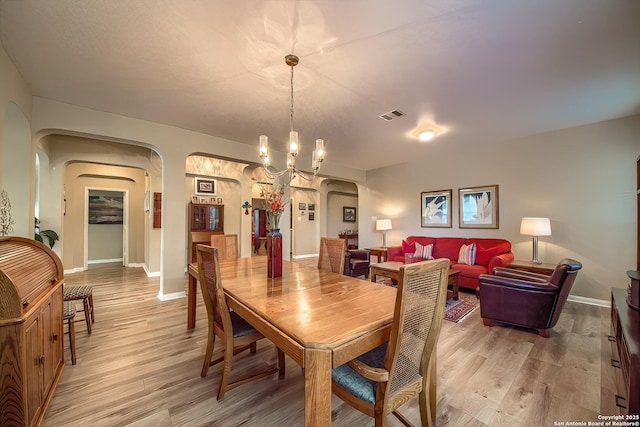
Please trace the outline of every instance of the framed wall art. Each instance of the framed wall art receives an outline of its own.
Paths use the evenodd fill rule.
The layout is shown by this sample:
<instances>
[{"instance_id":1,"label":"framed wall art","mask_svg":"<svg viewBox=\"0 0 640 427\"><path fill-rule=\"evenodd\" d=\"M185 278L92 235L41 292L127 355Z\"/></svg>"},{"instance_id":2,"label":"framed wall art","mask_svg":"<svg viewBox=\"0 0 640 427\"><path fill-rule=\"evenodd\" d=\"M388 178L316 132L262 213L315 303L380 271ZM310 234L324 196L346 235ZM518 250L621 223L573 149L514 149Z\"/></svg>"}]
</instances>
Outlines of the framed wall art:
<instances>
[{"instance_id":1,"label":"framed wall art","mask_svg":"<svg viewBox=\"0 0 640 427\"><path fill-rule=\"evenodd\" d=\"M311 211L315 211L315 204L309 203L308 206L308 210Z\"/></svg>"},{"instance_id":2,"label":"framed wall art","mask_svg":"<svg viewBox=\"0 0 640 427\"><path fill-rule=\"evenodd\" d=\"M200 195L214 195L216 192L216 181L214 180L199 178L194 178L195 194Z\"/></svg>"},{"instance_id":3,"label":"framed wall art","mask_svg":"<svg viewBox=\"0 0 640 427\"><path fill-rule=\"evenodd\" d=\"M306 203L299 203L299 210L305 210L306 208Z\"/></svg>"},{"instance_id":4,"label":"framed wall art","mask_svg":"<svg viewBox=\"0 0 640 427\"><path fill-rule=\"evenodd\" d=\"M343 222L356 222L356 208L354 207L343 207Z\"/></svg>"},{"instance_id":5,"label":"framed wall art","mask_svg":"<svg viewBox=\"0 0 640 427\"><path fill-rule=\"evenodd\" d=\"M447 190L441 190L421 193L421 227L433 227L452 228L452 215L451 211L452 195L452 189Z\"/></svg>"},{"instance_id":6,"label":"framed wall art","mask_svg":"<svg viewBox=\"0 0 640 427\"><path fill-rule=\"evenodd\" d=\"M314 212L310 212L308 217L309 219L309 221L314 221L315 217Z\"/></svg>"},{"instance_id":7,"label":"framed wall art","mask_svg":"<svg viewBox=\"0 0 640 427\"><path fill-rule=\"evenodd\" d=\"M499 228L498 191L498 185L491 185L478 187L462 188L458 190L459 194L459 228Z\"/></svg>"}]
</instances>

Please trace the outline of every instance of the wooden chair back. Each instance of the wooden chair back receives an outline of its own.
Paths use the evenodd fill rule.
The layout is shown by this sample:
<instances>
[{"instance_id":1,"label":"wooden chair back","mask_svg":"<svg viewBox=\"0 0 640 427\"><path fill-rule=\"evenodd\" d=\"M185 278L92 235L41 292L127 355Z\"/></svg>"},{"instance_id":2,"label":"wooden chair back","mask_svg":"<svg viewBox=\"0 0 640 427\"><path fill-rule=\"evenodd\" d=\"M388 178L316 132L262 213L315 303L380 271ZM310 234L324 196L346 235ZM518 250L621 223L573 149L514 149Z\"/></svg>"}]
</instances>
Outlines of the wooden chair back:
<instances>
[{"instance_id":1,"label":"wooden chair back","mask_svg":"<svg viewBox=\"0 0 640 427\"><path fill-rule=\"evenodd\" d=\"M217 234L211 235L210 242L211 246L218 249L218 256L220 261L230 259L235 259L239 258L238 235L236 234Z\"/></svg>"},{"instance_id":2,"label":"wooden chair back","mask_svg":"<svg viewBox=\"0 0 640 427\"><path fill-rule=\"evenodd\" d=\"M338 238L321 237L318 264L318 269L330 271L337 273L343 274L344 269L346 246L346 240Z\"/></svg>"},{"instance_id":3,"label":"wooden chair back","mask_svg":"<svg viewBox=\"0 0 640 427\"><path fill-rule=\"evenodd\" d=\"M197 253L197 257L199 278L199 282L208 317L210 333L213 333L214 326L221 327L225 334L232 334L232 329L230 316L222 284L219 266L218 249L210 246L200 244L196 246ZM227 338L232 342L232 335Z\"/></svg>"}]
</instances>

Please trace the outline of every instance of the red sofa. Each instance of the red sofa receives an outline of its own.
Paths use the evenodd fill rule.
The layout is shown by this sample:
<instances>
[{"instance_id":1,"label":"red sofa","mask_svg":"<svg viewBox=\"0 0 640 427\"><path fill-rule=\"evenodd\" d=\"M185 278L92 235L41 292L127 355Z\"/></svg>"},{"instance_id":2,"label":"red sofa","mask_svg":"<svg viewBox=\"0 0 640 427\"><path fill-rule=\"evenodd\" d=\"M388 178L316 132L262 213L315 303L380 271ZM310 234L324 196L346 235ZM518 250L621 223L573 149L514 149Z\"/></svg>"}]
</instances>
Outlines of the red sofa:
<instances>
[{"instance_id":1,"label":"red sofa","mask_svg":"<svg viewBox=\"0 0 640 427\"><path fill-rule=\"evenodd\" d=\"M514 261L514 255L511 251L511 243L505 239L473 238L410 236L403 241L405 248L417 242L424 246L433 244L432 256L434 259L441 258L448 258L451 263L451 268L461 271L458 280L459 286L470 289L477 289L479 285L478 275L483 274L492 274L494 267L506 267ZM472 265L458 263L459 251L463 244L469 245L475 242L476 250L475 263ZM387 256L388 261L396 261L405 262L403 246L388 247ZM412 262L425 261L421 258L413 258Z\"/></svg>"}]
</instances>

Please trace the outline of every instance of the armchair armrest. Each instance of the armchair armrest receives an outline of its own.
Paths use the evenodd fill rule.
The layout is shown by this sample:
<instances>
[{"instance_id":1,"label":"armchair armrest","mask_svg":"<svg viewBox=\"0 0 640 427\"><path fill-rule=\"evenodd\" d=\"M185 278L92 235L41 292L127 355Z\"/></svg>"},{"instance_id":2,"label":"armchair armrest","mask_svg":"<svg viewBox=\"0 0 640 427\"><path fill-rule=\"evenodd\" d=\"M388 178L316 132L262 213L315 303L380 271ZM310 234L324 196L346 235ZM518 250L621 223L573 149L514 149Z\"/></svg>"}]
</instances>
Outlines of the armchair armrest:
<instances>
[{"instance_id":1,"label":"armchair armrest","mask_svg":"<svg viewBox=\"0 0 640 427\"><path fill-rule=\"evenodd\" d=\"M376 368L372 367L357 359L355 359L348 362L348 365L363 377L376 382L384 382L388 381L389 377L389 373L386 369L380 368Z\"/></svg>"},{"instance_id":2,"label":"armchair armrest","mask_svg":"<svg viewBox=\"0 0 640 427\"><path fill-rule=\"evenodd\" d=\"M351 249L353 250L348 250L347 253L350 254L349 258L354 259L370 261L370 251L363 249Z\"/></svg>"},{"instance_id":3,"label":"armchair armrest","mask_svg":"<svg viewBox=\"0 0 640 427\"><path fill-rule=\"evenodd\" d=\"M529 281L533 281L543 283L549 282L550 276L545 275L537 273L527 271L508 268L496 267L493 271L494 276L507 277Z\"/></svg>"},{"instance_id":4,"label":"armchair armrest","mask_svg":"<svg viewBox=\"0 0 640 427\"><path fill-rule=\"evenodd\" d=\"M387 260L389 261L393 261L394 257L403 255L402 248L402 246L394 246L392 247L387 247Z\"/></svg>"},{"instance_id":5,"label":"armchair armrest","mask_svg":"<svg viewBox=\"0 0 640 427\"><path fill-rule=\"evenodd\" d=\"M530 291L554 293L558 291L558 287L551 284L546 281L544 282L524 280L522 278L504 277L485 274L481 274L479 277L480 292L482 292L483 285L497 285L506 289L510 289L518 291Z\"/></svg>"}]
</instances>

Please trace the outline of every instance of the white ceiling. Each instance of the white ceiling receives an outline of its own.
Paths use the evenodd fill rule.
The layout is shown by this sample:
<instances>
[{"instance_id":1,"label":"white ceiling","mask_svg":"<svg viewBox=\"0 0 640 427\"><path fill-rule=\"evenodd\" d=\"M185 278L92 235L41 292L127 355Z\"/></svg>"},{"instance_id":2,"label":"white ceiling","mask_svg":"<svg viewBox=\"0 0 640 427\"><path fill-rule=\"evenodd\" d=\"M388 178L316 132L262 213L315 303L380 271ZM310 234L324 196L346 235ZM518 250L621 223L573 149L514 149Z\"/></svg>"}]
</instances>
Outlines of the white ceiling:
<instances>
[{"instance_id":1,"label":"white ceiling","mask_svg":"<svg viewBox=\"0 0 640 427\"><path fill-rule=\"evenodd\" d=\"M295 125L307 156L316 138L326 139L329 162L366 170L427 156L434 143L463 148L469 144L490 143L640 113L640 1L623 0L331 0L307 1L281 0L189 1L181 0L0 0L0 42L36 96L184 128L257 146L259 134L269 135L272 147L284 151L289 128L289 71L283 56L293 52L301 58L295 70ZM411 134L420 126L438 127L440 135L430 143L419 143ZM386 123L377 116L397 108L407 115Z\"/></svg>"}]
</instances>

